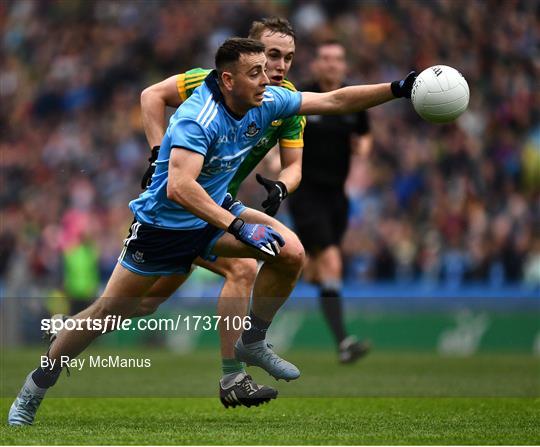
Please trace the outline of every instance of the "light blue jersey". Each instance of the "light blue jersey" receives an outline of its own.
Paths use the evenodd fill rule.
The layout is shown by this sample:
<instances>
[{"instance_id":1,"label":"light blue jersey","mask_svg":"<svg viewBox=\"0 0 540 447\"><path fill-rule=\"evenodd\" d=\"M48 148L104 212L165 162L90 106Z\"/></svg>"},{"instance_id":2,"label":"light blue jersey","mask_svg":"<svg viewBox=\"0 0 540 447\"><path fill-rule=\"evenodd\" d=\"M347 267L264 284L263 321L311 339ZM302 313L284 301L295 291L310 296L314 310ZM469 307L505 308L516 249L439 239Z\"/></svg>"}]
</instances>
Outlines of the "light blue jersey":
<instances>
[{"instance_id":1,"label":"light blue jersey","mask_svg":"<svg viewBox=\"0 0 540 447\"><path fill-rule=\"evenodd\" d=\"M168 165L171 152L174 148L184 148L198 153L204 156L204 163L197 181L217 204L221 205L225 197L229 183L240 165L273 121L296 115L301 105L301 93L292 91L279 87L267 87L261 106L252 109L242 117L237 117L227 108L217 83L217 75L214 70L208 76L203 84L182 104L171 118L161 145L155 171L150 187L135 200L131 201L129 205L137 220L142 223L168 229L195 229L204 227L207 223L167 197Z\"/></svg>"}]
</instances>

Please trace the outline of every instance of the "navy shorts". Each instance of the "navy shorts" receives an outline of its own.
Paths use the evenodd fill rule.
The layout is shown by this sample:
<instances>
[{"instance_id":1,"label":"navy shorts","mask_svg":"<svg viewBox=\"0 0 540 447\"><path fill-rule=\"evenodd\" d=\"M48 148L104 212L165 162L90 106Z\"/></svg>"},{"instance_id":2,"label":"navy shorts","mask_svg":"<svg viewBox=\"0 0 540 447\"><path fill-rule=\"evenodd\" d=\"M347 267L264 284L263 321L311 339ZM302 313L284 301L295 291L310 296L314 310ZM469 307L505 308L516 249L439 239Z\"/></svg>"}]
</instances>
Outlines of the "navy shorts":
<instances>
[{"instance_id":1,"label":"navy shorts","mask_svg":"<svg viewBox=\"0 0 540 447\"><path fill-rule=\"evenodd\" d=\"M130 228L128 236L124 241L124 246L118 260L123 267L137 274L148 276L163 276L189 273L193 261L199 256L209 260L215 260L211 253L218 239L223 235L225 231L209 224L202 228L190 230L176 230L166 229L144 224L134 220ZM239 201L234 200L228 194L222 206L237 217L247 208Z\"/></svg>"}]
</instances>

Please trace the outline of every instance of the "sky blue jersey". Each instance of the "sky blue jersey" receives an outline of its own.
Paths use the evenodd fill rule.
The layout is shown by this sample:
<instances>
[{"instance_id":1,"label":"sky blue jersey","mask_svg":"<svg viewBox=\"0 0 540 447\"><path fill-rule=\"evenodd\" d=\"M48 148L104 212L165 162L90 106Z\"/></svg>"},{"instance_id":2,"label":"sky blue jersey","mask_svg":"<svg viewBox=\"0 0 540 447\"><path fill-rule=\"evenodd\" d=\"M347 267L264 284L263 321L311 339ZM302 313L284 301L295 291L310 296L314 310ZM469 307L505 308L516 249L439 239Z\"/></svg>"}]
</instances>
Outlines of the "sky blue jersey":
<instances>
[{"instance_id":1,"label":"sky blue jersey","mask_svg":"<svg viewBox=\"0 0 540 447\"><path fill-rule=\"evenodd\" d=\"M261 106L250 109L246 115L240 118L227 108L217 82L217 75L214 70L208 76L203 84L182 104L171 118L160 147L159 155L150 187L128 205L139 222L146 224L169 229L194 229L204 227L207 223L167 197L168 167L171 151L175 148L184 148L204 156L204 163L200 174L196 180L201 185L217 204L221 205L225 197L228 185L241 163L263 135L266 128L271 125L272 121L296 115L301 105L301 93L288 90L284 88L270 86L266 88Z\"/></svg>"}]
</instances>

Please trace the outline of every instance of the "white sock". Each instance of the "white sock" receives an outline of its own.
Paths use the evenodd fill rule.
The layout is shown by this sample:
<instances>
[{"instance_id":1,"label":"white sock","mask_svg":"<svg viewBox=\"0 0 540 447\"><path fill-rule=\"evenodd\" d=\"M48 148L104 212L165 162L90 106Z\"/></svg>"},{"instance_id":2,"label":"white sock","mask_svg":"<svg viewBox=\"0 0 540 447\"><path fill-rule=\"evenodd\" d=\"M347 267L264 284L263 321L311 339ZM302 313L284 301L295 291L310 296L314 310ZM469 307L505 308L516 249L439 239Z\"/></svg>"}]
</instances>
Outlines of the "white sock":
<instances>
[{"instance_id":1,"label":"white sock","mask_svg":"<svg viewBox=\"0 0 540 447\"><path fill-rule=\"evenodd\" d=\"M223 388L228 388L233 385L236 381L241 380L243 379L246 374L245 370L240 372L237 372L224 375L222 377L220 380L221 384Z\"/></svg>"}]
</instances>

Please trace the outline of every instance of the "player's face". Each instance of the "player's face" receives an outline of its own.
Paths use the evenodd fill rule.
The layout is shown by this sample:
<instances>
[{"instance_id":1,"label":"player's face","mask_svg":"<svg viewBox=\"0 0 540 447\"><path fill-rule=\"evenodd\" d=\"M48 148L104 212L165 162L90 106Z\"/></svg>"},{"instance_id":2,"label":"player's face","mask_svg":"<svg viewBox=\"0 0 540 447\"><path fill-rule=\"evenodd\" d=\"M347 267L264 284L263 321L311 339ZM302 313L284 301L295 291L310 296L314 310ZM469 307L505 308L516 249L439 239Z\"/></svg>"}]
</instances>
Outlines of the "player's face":
<instances>
[{"instance_id":1,"label":"player's face","mask_svg":"<svg viewBox=\"0 0 540 447\"><path fill-rule=\"evenodd\" d=\"M262 105L263 95L269 82L265 69L266 63L266 58L264 53L256 53L252 54L242 54L237 64L237 68L233 76L234 82L234 88L233 95L236 103L242 108L247 109Z\"/></svg>"},{"instance_id":2,"label":"player's face","mask_svg":"<svg viewBox=\"0 0 540 447\"><path fill-rule=\"evenodd\" d=\"M313 65L314 74L319 80L331 83L341 84L344 80L347 72L347 67L344 48L338 44L332 44L319 47L316 58Z\"/></svg>"},{"instance_id":3,"label":"player's face","mask_svg":"<svg viewBox=\"0 0 540 447\"><path fill-rule=\"evenodd\" d=\"M265 52L267 59L267 74L271 84L275 86L281 86L282 82L287 75L292 63L295 52L295 46L294 39L290 36L268 30L263 32L260 40L265 46Z\"/></svg>"}]
</instances>

